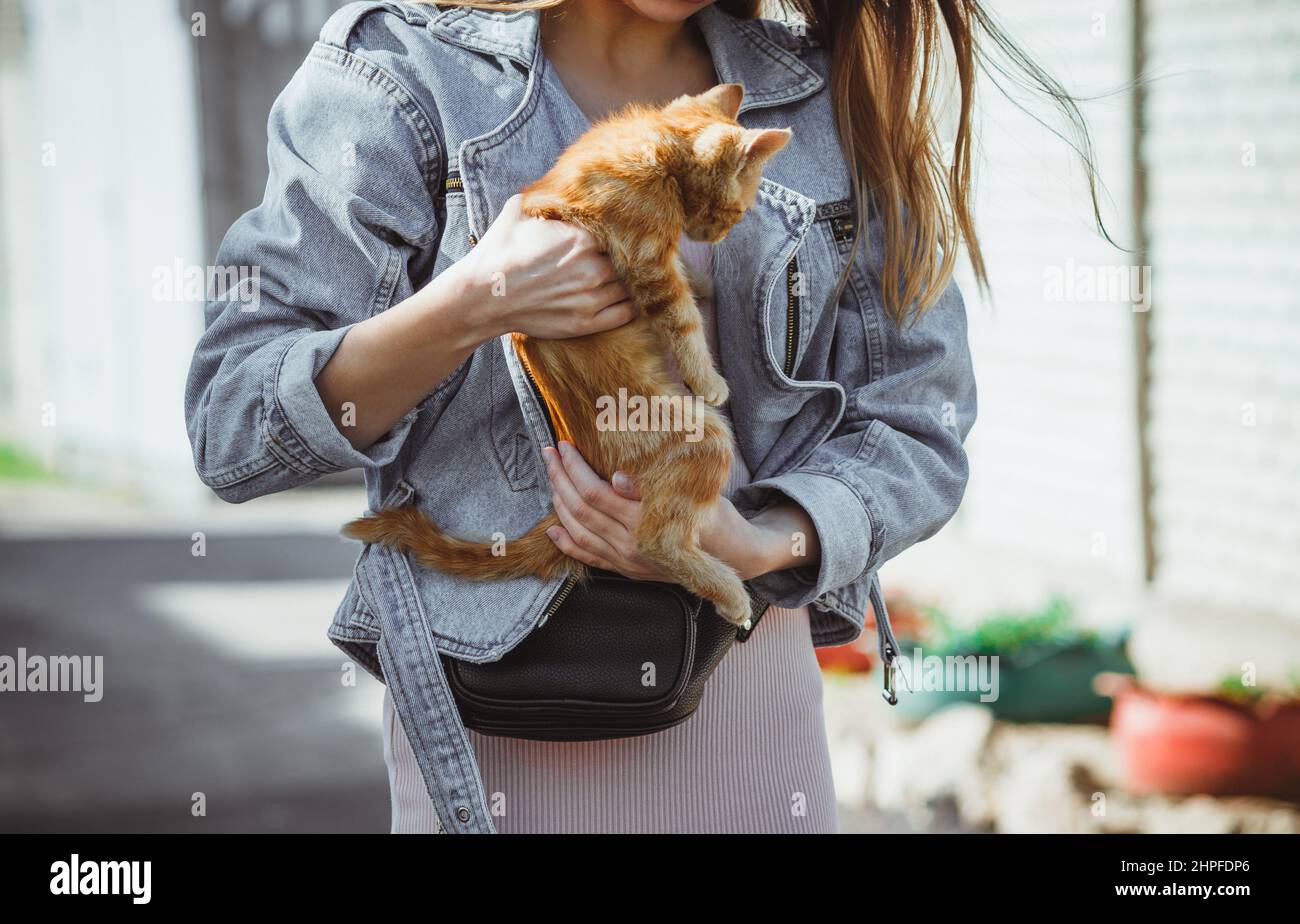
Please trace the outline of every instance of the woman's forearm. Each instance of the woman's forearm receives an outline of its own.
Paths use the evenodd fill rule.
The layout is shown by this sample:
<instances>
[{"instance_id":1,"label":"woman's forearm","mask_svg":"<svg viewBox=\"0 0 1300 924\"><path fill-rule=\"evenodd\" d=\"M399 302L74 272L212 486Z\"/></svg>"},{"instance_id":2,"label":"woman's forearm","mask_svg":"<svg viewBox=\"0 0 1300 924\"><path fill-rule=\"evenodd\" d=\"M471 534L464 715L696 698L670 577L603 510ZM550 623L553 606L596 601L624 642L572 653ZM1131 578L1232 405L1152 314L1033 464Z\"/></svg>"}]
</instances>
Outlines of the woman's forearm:
<instances>
[{"instance_id":1,"label":"woman's forearm","mask_svg":"<svg viewBox=\"0 0 1300 924\"><path fill-rule=\"evenodd\" d=\"M587 231L561 222L529 217L523 213L521 195L512 196L474 249L406 301L351 328L315 380L318 393L340 432L360 451L368 449L449 376L479 345L508 330L546 339L585 336L626 324L636 316L636 308L599 242Z\"/></svg>"},{"instance_id":2,"label":"woman's forearm","mask_svg":"<svg viewBox=\"0 0 1300 924\"><path fill-rule=\"evenodd\" d=\"M472 276L455 264L406 301L351 328L315 380L318 393L336 426L356 450L366 450L386 433L452 373L478 346L498 333L480 308L479 287L471 283Z\"/></svg>"}]
</instances>

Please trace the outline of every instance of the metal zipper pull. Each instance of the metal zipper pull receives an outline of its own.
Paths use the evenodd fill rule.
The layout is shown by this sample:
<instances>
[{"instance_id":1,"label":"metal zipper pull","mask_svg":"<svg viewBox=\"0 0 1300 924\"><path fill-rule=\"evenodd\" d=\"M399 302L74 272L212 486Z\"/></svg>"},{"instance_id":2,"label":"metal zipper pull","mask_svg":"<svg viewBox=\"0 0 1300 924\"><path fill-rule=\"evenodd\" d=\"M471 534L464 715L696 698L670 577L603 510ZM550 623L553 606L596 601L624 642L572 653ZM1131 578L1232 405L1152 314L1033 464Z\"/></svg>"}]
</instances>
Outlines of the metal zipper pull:
<instances>
[{"instance_id":1,"label":"metal zipper pull","mask_svg":"<svg viewBox=\"0 0 1300 924\"><path fill-rule=\"evenodd\" d=\"M882 651L883 671L883 683L882 698L891 706L896 705L898 701L895 684L896 668L894 662L896 655L892 648L887 645Z\"/></svg>"},{"instance_id":2,"label":"metal zipper pull","mask_svg":"<svg viewBox=\"0 0 1300 924\"><path fill-rule=\"evenodd\" d=\"M869 596L874 613L878 640L878 646L882 663L882 679L883 683L882 698L891 706L896 705L898 701L896 690L896 660L900 652L879 587L879 578L873 576L869 591Z\"/></svg>"},{"instance_id":3,"label":"metal zipper pull","mask_svg":"<svg viewBox=\"0 0 1300 924\"><path fill-rule=\"evenodd\" d=\"M464 180L457 172L453 171L447 174L444 183L444 196L453 192L464 193ZM467 233L468 242L471 248L477 246L478 238L472 231Z\"/></svg>"}]
</instances>

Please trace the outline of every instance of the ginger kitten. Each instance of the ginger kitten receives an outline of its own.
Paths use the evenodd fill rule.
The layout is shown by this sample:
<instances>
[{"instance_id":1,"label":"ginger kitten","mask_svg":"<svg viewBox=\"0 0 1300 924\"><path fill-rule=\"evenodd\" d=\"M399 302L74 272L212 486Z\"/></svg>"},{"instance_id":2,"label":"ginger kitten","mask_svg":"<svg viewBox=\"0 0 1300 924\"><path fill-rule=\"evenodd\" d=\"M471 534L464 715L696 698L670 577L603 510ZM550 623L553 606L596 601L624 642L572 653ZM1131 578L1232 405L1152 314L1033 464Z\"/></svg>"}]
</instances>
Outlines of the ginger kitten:
<instances>
[{"instance_id":1,"label":"ginger kitten","mask_svg":"<svg viewBox=\"0 0 1300 924\"><path fill-rule=\"evenodd\" d=\"M789 129L743 129L736 120L744 90L728 83L696 96L683 96L661 108L634 104L595 124L564 153L550 171L522 192L525 214L580 225L602 243L641 314L618 329L573 339L543 340L513 333L514 347L538 383L560 439L569 440L604 480L620 469L632 475L642 495L642 515L636 536L639 553L691 592L712 602L721 616L738 625L750 616L749 596L733 569L698 547L700 524L730 477L733 447L729 425L715 409L728 398L727 382L716 372L677 244L683 232L693 240L715 242L723 238L755 200L764 164L790 140ZM383 510L346 525L347 536L405 550L426 567L478 580L585 573L585 566L563 554L545 534L560 522L553 512L520 537L508 542L505 556L492 555L492 542L449 537L414 506ZM628 395L684 398L682 383L707 402L702 423L691 429L619 430L597 426L598 407L625 388Z\"/></svg>"}]
</instances>

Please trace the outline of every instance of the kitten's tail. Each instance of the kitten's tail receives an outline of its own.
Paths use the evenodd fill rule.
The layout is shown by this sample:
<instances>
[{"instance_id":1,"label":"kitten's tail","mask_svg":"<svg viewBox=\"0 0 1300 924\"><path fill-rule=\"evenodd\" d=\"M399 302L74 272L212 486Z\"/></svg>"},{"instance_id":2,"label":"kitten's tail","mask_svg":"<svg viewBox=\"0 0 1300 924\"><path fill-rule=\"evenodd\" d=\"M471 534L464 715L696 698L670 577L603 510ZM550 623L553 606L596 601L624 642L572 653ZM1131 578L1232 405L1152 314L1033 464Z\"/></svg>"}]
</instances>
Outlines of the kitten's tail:
<instances>
[{"instance_id":1,"label":"kitten's tail","mask_svg":"<svg viewBox=\"0 0 1300 924\"><path fill-rule=\"evenodd\" d=\"M568 574L582 574L584 566L563 554L546 534L548 528L559 525L558 517L551 512L522 536L505 542L503 553L493 554L496 545L491 542L464 540L445 535L425 514L415 507L389 508L355 520L343 527L344 535L369 543L377 543L410 552L419 563L431 569L475 580L500 580L529 576L548 579Z\"/></svg>"}]
</instances>

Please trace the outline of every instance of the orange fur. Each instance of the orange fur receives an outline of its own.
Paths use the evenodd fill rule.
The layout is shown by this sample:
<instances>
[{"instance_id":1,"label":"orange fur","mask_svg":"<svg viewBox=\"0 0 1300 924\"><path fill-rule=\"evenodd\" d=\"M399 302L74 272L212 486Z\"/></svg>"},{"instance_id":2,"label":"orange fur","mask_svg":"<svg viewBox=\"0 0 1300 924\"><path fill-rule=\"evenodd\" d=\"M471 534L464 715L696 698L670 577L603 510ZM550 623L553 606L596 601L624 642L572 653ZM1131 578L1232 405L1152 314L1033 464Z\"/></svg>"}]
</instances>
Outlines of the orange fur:
<instances>
[{"instance_id":1,"label":"orange fur","mask_svg":"<svg viewBox=\"0 0 1300 924\"><path fill-rule=\"evenodd\" d=\"M735 119L743 93L739 85L722 85L696 97L681 97L661 109L634 105L596 124L563 154L548 173L523 191L524 213L583 226L601 242L641 312L635 320L615 330L573 339L541 340L514 333L513 344L538 383L559 435L573 443L602 479L620 469L632 475L643 497L642 514L636 537L639 552L689 590L713 602L721 615L737 624L749 616L748 594L732 569L698 547L700 526L728 481L734 445L726 419L713 408L727 399L727 385L714 367L690 285L677 252L681 233L701 241L720 241L755 199L763 164L789 141L789 130L743 129ZM416 509L400 507L360 519L344 528L351 537L405 549L427 567L477 580L583 573L583 565L566 557L544 534L557 521L553 512L495 557L489 543L449 538ZM690 441L683 430L602 430L597 425L597 401L625 389L634 396L684 396L675 370L691 391L706 400L702 440Z\"/></svg>"}]
</instances>

